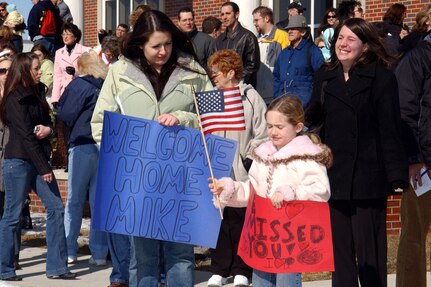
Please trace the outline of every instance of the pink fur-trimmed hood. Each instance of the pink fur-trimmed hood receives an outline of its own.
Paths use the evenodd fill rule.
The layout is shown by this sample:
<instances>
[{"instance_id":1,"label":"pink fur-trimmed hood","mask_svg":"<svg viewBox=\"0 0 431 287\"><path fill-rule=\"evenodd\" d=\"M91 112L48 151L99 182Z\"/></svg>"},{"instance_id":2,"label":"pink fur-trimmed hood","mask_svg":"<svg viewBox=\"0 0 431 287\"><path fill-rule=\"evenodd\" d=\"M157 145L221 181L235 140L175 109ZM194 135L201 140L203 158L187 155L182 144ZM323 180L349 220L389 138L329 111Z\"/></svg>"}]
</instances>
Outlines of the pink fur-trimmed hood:
<instances>
[{"instance_id":1,"label":"pink fur-trimmed hood","mask_svg":"<svg viewBox=\"0 0 431 287\"><path fill-rule=\"evenodd\" d=\"M254 150L253 155L254 160L265 162L270 162L274 164L286 163L293 160L314 160L328 167L332 164L332 154L330 150L326 145L313 143L309 137L305 135L301 135L296 137L290 142L279 150L277 150L271 141L267 141Z\"/></svg>"}]
</instances>

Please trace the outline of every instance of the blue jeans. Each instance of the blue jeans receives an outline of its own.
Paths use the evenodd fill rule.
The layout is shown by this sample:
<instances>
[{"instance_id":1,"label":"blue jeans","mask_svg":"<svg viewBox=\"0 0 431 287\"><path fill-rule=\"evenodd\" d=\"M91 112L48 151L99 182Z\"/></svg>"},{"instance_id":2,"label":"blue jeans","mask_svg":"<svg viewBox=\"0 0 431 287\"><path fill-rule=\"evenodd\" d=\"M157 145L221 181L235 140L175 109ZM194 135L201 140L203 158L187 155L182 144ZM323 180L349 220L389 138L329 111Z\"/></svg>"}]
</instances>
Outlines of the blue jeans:
<instances>
[{"instance_id":1,"label":"blue jeans","mask_svg":"<svg viewBox=\"0 0 431 287\"><path fill-rule=\"evenodd\" d=\"M14 247L14 240L15 232L20 221L20 217L27 194L31 188L36 192L44 205L46 210L47 219L46 228L47 253L46 266L46 276L53 276L60 275L69 272L67 265L67 252L65 234L63 222L64 213L64 209L57 183L55 177L51 183L46 183L38 173L34 165L28 161L19 159L5 159L3 169L6 197L6 207L0 225L0 241L2 245L0 249L0 279L6 279L16 275L14 265L15 252Z\"/></svg>"},{"instance_id":2,"label":"blue jeans","mask_svg":"<svg viewBox=\"0 0 431 287\"><path fill-rule=\"evenodd\" d=\"M89 192L89 199L91 212L93 211L95 198L98 166L99 152L97 144L87 144L85 145L79 145L69 149L68 176L68 194L65 211L64 222L66 236L68 256L76 256L78 246L77 241L80 232L83 214L83 207L87 197L87 192ZM94 230L90 228L89 248L94 259L105 259L108 253L107 236L105 232Z\"/></svg>"},{"instance_id":3,"label":"blue jeans","mask_svg":"<svg viewBox=\"0 0 431 287\"><path fill-rule=\"evenodd\" d=\"M110 282L116 282L129 284L129 269L131 253L130 246L130 237L126 235L120 234L111 233L107 233L108 243L109 250L112 262L112 271L110 275Z\"/></svg>"},{"instance_id":4,"label":"blue jeans","mask_svg":"<svg viewBox=\"0 0 431 287\"><path fill-rule=\"evenodd\" d=\"M179 243L150 239L139 237L131 237L131 247L130 278L129 287L157 287L159 282L160 272L159 263L163 252L163 258L165 266L166 280L167 287L194 287L194 251L193 246ZM162 247L162 253L160 249Z\"/></svg>"},{"instance_id":5,"label":"blue jeans","mask_svg":"<svg viewBox=\"0 0 431 287\"><path fill-rule=\"evenodd\" d=\"M302 287L301 273L295 273L277 274L260 271L255 269L252 277L253 287Z\"/></svg>"}]
</instances>

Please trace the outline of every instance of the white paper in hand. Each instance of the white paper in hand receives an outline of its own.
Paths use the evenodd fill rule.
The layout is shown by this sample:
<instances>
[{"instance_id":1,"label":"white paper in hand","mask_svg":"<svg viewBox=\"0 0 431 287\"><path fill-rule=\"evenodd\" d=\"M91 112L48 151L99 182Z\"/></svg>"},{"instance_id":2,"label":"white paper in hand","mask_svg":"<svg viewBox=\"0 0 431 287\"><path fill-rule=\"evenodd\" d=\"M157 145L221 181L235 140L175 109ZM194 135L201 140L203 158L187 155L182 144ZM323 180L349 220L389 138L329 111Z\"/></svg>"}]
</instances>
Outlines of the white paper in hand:
<instances>
[{"instance_id":1,"label":"white paper in hand","mask_svg":"<svg viewBox=\"0 0 431 287\"><path fill-rule=\"evenodd\" d=\"M416 194L418 197L431 190L431 180L427 173L427 171L426 169L422 169L421 172L422 184L420 187L418 184L416 191L415 189Z\"/></svg>"}]
</instances>

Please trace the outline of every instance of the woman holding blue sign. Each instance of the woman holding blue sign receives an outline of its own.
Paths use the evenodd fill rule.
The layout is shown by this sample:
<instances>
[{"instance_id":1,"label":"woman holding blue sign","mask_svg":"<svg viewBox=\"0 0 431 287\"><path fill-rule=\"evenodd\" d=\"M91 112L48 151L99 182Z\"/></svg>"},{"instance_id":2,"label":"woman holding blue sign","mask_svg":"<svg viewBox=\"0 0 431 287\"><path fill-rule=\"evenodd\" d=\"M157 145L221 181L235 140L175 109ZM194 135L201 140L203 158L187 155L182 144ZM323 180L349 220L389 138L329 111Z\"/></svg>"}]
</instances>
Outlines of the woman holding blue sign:
<instances>
[{"instance_id":1,"label":"woman holding blue sign","mask_svg":"<svg viewBox=\"0 0 431 287\"><path fill-rule=\"evenodd\" d=\"M153 10L144 12L137 21L132 32L125 38L122 49L123 56L111 67L100 93L92 118L92 130L94 139L100 144L104 111L111 111L142 118L154 120L166 126L181 125L189 127L198 127L197 117L194 111L194 104L192 88L197 91L212 90L212 84L204 69L199 65L190 39L176 27L172 21L162 12ZM157 287L160 272L158 263L163 260L165 265L166 279L167 286L188 287L194 286L194 257L193 246L185 244L132 236L131 241L131 253L129 286ZM159 248L163 250L162 255Z\"/></svg>"}]
</instances>

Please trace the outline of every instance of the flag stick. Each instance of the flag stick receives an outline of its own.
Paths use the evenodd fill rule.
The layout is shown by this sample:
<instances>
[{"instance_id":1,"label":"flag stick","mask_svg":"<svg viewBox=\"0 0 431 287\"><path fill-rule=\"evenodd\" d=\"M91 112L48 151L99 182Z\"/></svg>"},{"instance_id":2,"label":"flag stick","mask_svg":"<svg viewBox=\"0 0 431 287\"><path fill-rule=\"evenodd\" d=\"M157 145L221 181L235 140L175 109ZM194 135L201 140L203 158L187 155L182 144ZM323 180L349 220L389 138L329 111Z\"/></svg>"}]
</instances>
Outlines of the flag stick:
<instances>
[{"instance_id":1,"label":"flag stick","mask_svg":"<svg viewBox=\"0 0 431 287\"><path fill-rule=\"evenodd\" d=\"M199 108L198 106L194 88L191 84L191 88L198 118L199 125L203 141L204 147L209 168L210 172L211 178L212 179L216 189L217 189L217 187L213 172L210 158L208 150L204 133L201 120ZM216 193L216 199L218 206L221 219L223 220L223 216L221 208L220 200L218 195Z\"/></svg>"}]
</instances>

